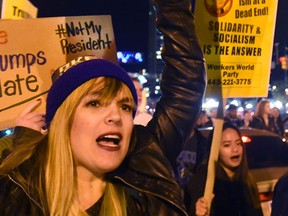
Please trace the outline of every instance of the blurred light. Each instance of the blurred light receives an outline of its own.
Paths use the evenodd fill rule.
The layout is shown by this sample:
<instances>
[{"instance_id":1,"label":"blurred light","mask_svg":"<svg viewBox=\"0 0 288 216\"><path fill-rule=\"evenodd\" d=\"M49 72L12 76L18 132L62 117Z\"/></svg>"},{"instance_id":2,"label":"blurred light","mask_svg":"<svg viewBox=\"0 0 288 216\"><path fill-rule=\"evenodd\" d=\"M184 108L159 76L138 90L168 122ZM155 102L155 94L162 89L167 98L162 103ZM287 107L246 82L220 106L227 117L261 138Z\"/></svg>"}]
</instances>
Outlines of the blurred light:
<instances>
[{"instance_id":1,"label":"blurred light","mask_svg":"<svg viewBox=\"0 0 288 216\"><path fill-rule=\"evenodd\" d=\"M156 55L156 59L162 59L161 55Z\"/></svg>"},{"instance_id":2,"label":"blurred light","mask_svg":"<svg viewBox=\"0 0 288 216\"><path fill-rule=\"evenodd\" d=\"M156 85L155 88L156 90L160 90L160 86L158 85Z\"/></svg>"},{"instance_id":3,"label":"blurred light","mask_svg":"<svg viewBox=\"0 0 288 216\"><path fill-rule=\"evenodd\" d=\"M245 106L247 110L248 109L252 109L253 107L254 106L250 103L249 103Z\"/></svg>"},{"instance_id":4,"label":"blurred light","mask_svg":"<svg viewBox=\"0 0 288 216\"><path fill-rule=\"evenodd\" d=\"M14 132L10 129L8 129L4 131L4 136L8 136L12 134Z\"/></svg>"},{"instance_id":5,"label":"blurred light","mask_svg":"<svg viewBox=\"0 0 288 216\"><path fill-rule=\"evenodd\" d=\"M155 111L155 109L151 108L149 110L150 113L154 113Z\"/></svg>"},{"instance_id":6,"label":"blurred light","mask_svg":"<svg viewBox=\"0 0 288 216\"><path fill-rule=\"evenodd\" d=\"M238 101L237 100L233 100L230 104L232 104L238 107L239 105Z\"/></svg>"},{"instance_id":7,"label":"blurred light","mask_svg":"<svg viewBox=\"0 0 288 216\"><path fill-rule=\"evenodd\" d=\"M274 106L281 110L283 106L282 102L280 101L275 101L273 104Z\"/></svg>"},{"instance_id":8,"label":"blurred light","mask_svg":"<svg viewBox=\"0 0 288 216\"><path fill-rule=\"evenodd\" d=\"M241 137L244 144L251 142L251 138L246 136L243 136Z\"/></svg>"},{"instance_id":9,"label":"blurred light","mask_svg":"<svg viewBox=\"0 0 288 216\"><path fill-rule=\"evenodd\" d=\"M209 99L204 103L202 104L203 108L209 108L207 109L211 108L215 108L216 107L217 108L219 104L220 103L213 99Z\"/></svg>"},{"instance_id":10,"label":"blurred light","mask_svg":"<svg viewBox=\"0 0 288 216\"><path fill-rule=\"evenodd\" d=\"M139 61L139 62L143 62L142 54L138 52L136 53L135 54L135 59Z\"/></svg>"},{"instance_id":11,"label":"blurred light","mask_svg":"<svg viewBox=\"0 0 288 216\"><path fill-rule=\"evenodd\" d=\"M119 62L122 63L126 64L127 63L142 63L143 61L143 57L141 53L139 52L123 52L119 51L118 53L117 51L117 57Z\"/></svg>"},{"instance_id":12,"label":"blurred light","mask_svg":"<svg viewBox=\"0 0 288 216\"><path fill-rule=\"evenodd\" d=\"M277 88L278 87L274 85L273 87L272 85L272 90L276 90Z\"/></svg>"},{"instance_id":13,"label":"blurred light","mask_svg":"<svg viewBox=\"0 0 288 216\"><path fill-rule=\"evenodd\" d=\"M244 110L244 108L242 107L240 107L236 110L239 112L243 112Z\"/></svg>"},{"instance_id":14,"label":"blurred light","mask_svg":"<svg viewBox=\"0 0 288 216\"><path fill-rule=\"evenodd\" d=\"M137 79L138 77L138 79L142 85L147 82L147 78L146 80L145 76L141 75L138 75Z\"/></svg>"},{"instance_id":15,"label":"blurred light","mask_svg":"<svg viewBox=\"0 0 288 216\"><path fill-rule=\"evenodd\" d=\"M281 62L281 67L283 70L287 70L288 69L287 65L288 65L287 63L288 59L286 56L283 56L279 58L280 64Z\"/></svg>"}]
</instances>

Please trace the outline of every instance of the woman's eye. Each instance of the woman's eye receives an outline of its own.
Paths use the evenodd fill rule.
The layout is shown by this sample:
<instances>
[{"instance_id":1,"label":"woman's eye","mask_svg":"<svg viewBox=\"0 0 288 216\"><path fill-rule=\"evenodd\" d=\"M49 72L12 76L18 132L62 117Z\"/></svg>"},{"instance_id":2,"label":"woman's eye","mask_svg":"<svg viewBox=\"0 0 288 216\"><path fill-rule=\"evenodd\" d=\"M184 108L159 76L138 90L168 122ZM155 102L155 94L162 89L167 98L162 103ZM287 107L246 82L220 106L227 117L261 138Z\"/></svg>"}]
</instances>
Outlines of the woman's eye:
<instances>
[{"instance_id":1,"label":"woman's eye","mask_svg":"<svg viewBox=\"0 0 288 216\"><path fill-rule=\"evenodd\" d=\"M96 100L98 101L92 101L88 102L88 106L97 107L101 106L100 105L100 101Z\"/></svg>"},{"instance_id":2,"label":"woman's eye","mask_svg":"<svg viewBox=\"0 0 288 216\"><path fill-rule=\"evenodd\" d=\"M121 107L121 109L125 111L130 112L132 111L132 107L131 106L127 104L123 104Z\"/></svg>"},{"instance_id":3,"label":"woman's eye","mask_svg":"<svg viewBox=\"0 0 288 216\"><path fill-rule=\"evenodd\" d=\"M223 147L229 147L231 145L229 143L225 143L224 142Z\"/></svg>"}]
</instances>

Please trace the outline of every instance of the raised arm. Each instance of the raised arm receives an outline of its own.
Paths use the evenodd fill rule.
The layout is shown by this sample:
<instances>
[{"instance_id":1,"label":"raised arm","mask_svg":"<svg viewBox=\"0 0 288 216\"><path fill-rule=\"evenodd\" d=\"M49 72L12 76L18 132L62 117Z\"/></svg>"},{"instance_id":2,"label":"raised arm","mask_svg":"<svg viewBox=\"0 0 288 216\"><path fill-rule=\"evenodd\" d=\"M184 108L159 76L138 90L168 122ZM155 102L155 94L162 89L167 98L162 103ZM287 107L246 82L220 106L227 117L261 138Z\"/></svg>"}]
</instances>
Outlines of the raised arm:
<instances>
[{"instance_id":1,"label":"raised arm","mask_svg":"<svg viewBox=\"0 0 288 216\"><path fill-rule=\"evenodd\" d=\"M161 86L162 96L160 100L157 104L155 113L153 118L147 126L153 132L159 141L171 164L175 169L176 158L181 150L183 144L189 135L191 133L201 106L206 86L206 72L204 56L200 47L197 36L195 32L194 17L192 13L191 0L155 0L157 15L157 28L164 36L164 43L162 57L165 64L162 77Z\"/></svg>"}]
</instances>

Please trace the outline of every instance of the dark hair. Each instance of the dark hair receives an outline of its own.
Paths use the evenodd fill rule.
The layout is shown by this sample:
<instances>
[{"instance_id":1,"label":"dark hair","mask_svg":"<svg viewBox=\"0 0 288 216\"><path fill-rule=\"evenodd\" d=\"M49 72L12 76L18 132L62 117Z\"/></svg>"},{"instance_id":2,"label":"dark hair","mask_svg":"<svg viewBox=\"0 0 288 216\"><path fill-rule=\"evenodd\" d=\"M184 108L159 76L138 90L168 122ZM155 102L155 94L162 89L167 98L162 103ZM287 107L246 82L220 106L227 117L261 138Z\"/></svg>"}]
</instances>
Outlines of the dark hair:
<instances>
[{"instance_id":1,"label":"dark hair","mask_svg":"<svg viewBox=\"0 0 288 216\"><path fill-rule=\"evenodd\" d=\"M247 202L252 204L256 208L260 208L259 203L260 203L258 193L257 186L255 181L249 171L247 161L246 153L244 144L241 138L241 143L243 147L243 152L242 159L240 164L235 170L235 174L234 181L236 181L242 184L243 186L243 192L245 195ZM222 132L229 128L235 130L239 136L240 137L242 137L239 128L238 128L229 122L223 122ZM216 176L220 177L219 176L223 169L219 163L217 165ZM209 135L208 143L210 146L210 150L211 148L211 143L212 143L214 128Z\"/></svg>"},{"instance_id":2,"label":"dark hair","mask_svg":"<svg viewBox=\"0 0 288 216\"><path fill-rule=\"evenodd\" d=\"M229 111L232 110L237 110L238 107L236 105L232 104L230 104L227 110Z\"/></svg>"}]
</instances>

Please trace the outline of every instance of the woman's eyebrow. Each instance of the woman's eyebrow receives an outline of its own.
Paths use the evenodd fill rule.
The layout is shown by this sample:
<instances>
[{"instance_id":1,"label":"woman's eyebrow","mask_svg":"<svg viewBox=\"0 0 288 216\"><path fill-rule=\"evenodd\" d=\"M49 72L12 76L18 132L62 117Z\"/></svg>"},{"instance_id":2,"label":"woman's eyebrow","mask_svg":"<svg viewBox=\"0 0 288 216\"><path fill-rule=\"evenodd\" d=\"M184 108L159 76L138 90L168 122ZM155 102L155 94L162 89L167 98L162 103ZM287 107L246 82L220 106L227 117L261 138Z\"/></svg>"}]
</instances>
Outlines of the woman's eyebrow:
<instances>
[{"instance_id":1,"label":"woman's eyebrow","mask_svg":"<svg viewBox=\"0 0 288 216\"><path fill-rule=\"evenodd\" d=\"M118 101L119 103L128 102L133 102L133 99L130 97L126 97L122 98Z\"/></svg>"}]
</instances>

